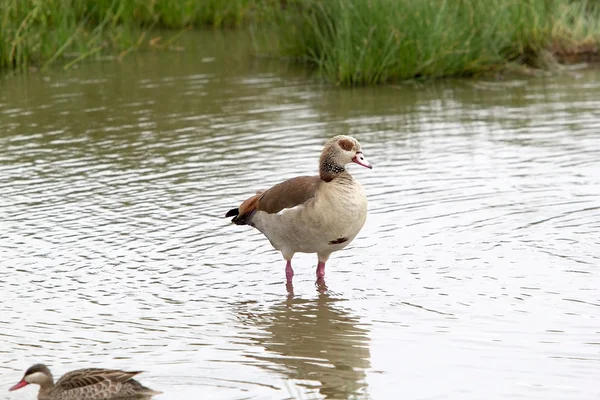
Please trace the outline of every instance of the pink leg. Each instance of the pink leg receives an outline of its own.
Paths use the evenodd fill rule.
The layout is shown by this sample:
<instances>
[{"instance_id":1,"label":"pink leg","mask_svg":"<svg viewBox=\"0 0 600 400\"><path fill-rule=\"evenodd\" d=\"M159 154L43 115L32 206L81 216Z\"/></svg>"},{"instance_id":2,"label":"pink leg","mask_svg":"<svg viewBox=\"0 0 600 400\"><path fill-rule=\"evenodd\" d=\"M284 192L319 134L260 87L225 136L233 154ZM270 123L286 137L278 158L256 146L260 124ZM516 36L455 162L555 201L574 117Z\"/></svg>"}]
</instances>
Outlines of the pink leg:
<instances>
[{"instance_id":1,"label":"pink leg","mask_svg":"<svg viewBox=\"0 0 600 400\"><path fill-rule=\"evenodd\" d=\"M293 268L292 270L291 260L287 260L285 272L286 272L286 277L287 281L292 281L292 280L294 273Z\"/></svg>"},{"instance_id":2,"label":"pink leg","mask_svg":"<svg viewBox=\"0 0 600 400\"><path fill-rule=\"evenodd\" d=\"M317 267L317 277L319 278L323 278L325 274L325 262L323 261L319 261Z\"/></svg>"}]
</instances>

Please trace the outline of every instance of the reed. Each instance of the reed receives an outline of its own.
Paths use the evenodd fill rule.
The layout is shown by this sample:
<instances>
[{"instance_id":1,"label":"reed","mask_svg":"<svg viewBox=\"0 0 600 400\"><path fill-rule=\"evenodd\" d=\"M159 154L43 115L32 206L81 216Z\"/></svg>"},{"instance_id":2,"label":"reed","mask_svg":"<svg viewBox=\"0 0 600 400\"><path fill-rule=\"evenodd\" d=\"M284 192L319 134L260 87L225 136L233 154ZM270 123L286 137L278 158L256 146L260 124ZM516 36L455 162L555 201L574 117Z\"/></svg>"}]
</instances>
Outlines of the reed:
<instances>
[{"instance_id":1,"label":"reed","mask_svg":"<svg viewBox=\"0 0 600 400\"><path fill-rule=\"evenodd\" d=\"M593 2L569 0L349 0L289 0L285 9L272 9L269 18L271 25L258 41L261 51L316 65L321 73L329 80L345 86L378 83L423 77L433 77L473 75L502 68L510 63L524 64L536 67L542 66L555 56L570 53L595 52L600 41L600 12Z\"/></svg>"},{"instance_id":2,"label":"reed","mask_svg":"<svg viewBox=\"0 0 600 400\"><path fill-rule=\"evenodd\" d=\"M188 28L213 27L218 28L239 26L256 19L258 0L204 0L192 1L174 0L128 1L108 0L0 0L0 68L22 69L33 65L45 67L66 56L74 59L65 65L70 67L74 60L80 61L90 56L100 54L108 49L113 52L127 52L151 40L151 35L144 34L154 28L163 28L177 30ZM268 4L270 1L260 0L260 4Z\"/></svg>"},{"instance_id":3,"label":"reed","mask_svg":"<svg viewBox=\"0 0 600 400\"><path fill-rule=\"evenodd\" d=\"M547 67L559 61L574 61L582 54L597 54L600 41L600 4L593 0L276 0L151 0L147 1L91 0L0 0L0 69L21 69L33 66L45 68L60 60L65 69L87 58L108 53L125 55L143 46L157 46L152 33L155 29L172 29L174 39L182 29L212 27L216 28L252 26L257 34L257 51L314 65L329 81L345 86L381 83L423 77L466 76L502 69L515 64L537 67Z\"/></svg>"}]
</instances>

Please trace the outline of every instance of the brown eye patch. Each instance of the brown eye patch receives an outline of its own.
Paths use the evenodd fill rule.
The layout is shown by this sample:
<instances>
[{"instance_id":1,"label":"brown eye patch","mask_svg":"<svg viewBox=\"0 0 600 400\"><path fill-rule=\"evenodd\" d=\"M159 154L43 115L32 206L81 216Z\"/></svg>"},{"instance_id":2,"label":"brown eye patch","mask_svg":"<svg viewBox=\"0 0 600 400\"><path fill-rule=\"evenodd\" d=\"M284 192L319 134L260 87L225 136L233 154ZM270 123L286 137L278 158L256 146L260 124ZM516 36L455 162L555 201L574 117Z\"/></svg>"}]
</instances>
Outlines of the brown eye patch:
<instances>
[{"instance_id":1,"label":"brown eye patch","mask_svg":"<svg viewBox=\"0 0 600 400\"><path fill-rule=\"evenodd\" d=\"M347 139L342 139L338 141L339 146L344 150L347 151L353 150L354 144L353 142Z\"/></svg>"}]
</instances>

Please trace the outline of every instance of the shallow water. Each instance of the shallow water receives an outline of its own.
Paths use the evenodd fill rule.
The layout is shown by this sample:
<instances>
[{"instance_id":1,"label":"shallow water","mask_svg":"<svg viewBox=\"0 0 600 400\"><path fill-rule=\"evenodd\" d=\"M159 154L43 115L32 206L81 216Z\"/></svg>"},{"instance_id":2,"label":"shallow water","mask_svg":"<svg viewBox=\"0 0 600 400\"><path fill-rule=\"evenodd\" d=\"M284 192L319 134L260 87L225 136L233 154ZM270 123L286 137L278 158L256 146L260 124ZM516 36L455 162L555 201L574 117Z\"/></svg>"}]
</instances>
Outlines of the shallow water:
<instances>
[{"instance_id":1,"label":"shallow water","mask_svg":"<svg viewBox=\"0 0 600 400\"><path fill-rule=\"evenodd\" d=\"M165 393L155 399L371 398L376 399L591 399L600 397L600 100L600 70L580 71L553 77L490 82L465 80L347 90L321 84L300 69L276 61L251 58L248 41L239 34L195 33L184 39L185 50L134 55L123 61L94 62L69 72L59 70L0 80L0 387L9 389L35 361L47 363L58 377L69 370L91 366L145 370L140 382ZM334 134L350 134L360 140L374 170L350 167L369 195L369 220L355 241L342 252L334 253L327 265L326 286L315 285L316 255L296 255L294 286L286 289L283 260L264 237L248 227L233 226L222 215L255 191L292 176L315 173L322 143ZM9 393L1 389L0 399L34 399L35 388Z\"/></svg>"}]
</instances>

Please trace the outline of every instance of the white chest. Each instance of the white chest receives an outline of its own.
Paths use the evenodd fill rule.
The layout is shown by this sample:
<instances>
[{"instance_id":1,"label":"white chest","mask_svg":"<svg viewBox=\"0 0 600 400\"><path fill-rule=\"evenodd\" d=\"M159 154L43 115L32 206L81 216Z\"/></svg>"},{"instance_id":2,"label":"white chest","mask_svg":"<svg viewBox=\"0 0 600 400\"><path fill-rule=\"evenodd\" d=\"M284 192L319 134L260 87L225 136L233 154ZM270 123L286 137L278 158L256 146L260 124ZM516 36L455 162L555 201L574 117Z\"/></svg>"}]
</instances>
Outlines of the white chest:
<instances>
[{"instance_id":1,"label":"white chest","mask_svg":"<svg viewBox=\"0 0 600 400\"><path fill-rule=\"evenodd\" d=\"M308 217L312 220L312 225L323 231L326 235L340 235L339 237L354 237L362 227L365 221L367 212L367 200L363 189L357 182L353 182L352 185L340 185L324 188L330 190L323 190L315 200L314 206L314 210L307 210Z\"/></svg>"}]
</instances>

